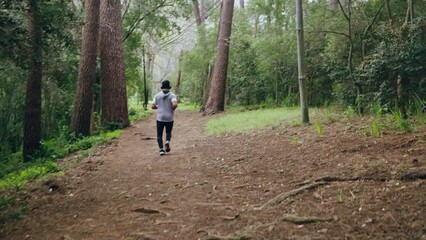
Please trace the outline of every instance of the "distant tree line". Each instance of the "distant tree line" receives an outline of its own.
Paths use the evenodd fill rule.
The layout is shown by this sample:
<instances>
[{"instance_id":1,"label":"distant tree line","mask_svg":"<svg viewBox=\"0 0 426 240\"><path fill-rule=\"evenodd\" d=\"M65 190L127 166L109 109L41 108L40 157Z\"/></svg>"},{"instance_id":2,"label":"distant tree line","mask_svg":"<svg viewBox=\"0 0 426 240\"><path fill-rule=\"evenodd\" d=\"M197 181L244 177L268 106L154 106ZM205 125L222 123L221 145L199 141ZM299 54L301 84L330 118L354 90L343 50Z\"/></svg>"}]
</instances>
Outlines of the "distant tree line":
<instances>
[{"instance_id":1,"label":"distant tree line","mask_svg":"<svg viewBox=\"0 0 426 240\"><path fill-rule=\"evenodd\" d=\"M350 107L362 114L378 108L388 111L400 111L405 115L418 109L421 100L426 100L426 5L420 1L360 0L316 0L303 2L307 95L308 105L313 106L336 104L345 108ZM297 70L295 0L250 0L235 9L232 31L229 62L226 87L226 104L246 105L291 106L299 103L299 95ZM205 86L216 55L215 48L206 46L216 46L219 14L212 14L199 32L197 47L184 55L182 69L181 97L204 105Z\"/></svg>"}]
</instances>

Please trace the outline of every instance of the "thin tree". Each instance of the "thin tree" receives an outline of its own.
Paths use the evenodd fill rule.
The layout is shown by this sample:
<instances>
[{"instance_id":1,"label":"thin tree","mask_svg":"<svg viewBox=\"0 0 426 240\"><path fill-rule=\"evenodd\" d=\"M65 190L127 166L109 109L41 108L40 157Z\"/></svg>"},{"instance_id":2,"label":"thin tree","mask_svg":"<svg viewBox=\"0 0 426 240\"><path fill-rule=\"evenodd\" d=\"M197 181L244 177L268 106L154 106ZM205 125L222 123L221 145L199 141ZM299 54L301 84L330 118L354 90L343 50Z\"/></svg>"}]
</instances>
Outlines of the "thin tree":
<instances>
[{"instance_id":1,"label":"thin tree","mask_svg":"<svg viewBox=\"0 0 426 240\"><path fill-rule=\"evenodd\" d=\"M40 1L34 0L28 0L28 31L31 49L30 47L29 60L30 70L27 83L24 122L24 134L23 153L24 161L29 161L31 154L35 153L40 148L41 134L41 96L42 74L42 25L40 13Z\"/></svg>"},{"instance_id":2,"label":"thin tree","mask_svg":"<svg viewBox=\"0 0 426 240\"><path fill-rule=\"evenodd\" d=\"M175 94L177 95L178 99L179 102L180 100L179 101L180 90L181 81L182 69L182 64L183 60L184 52L185 51L181 50L179 56L178 73L175 86Z\"/></svg>"},{"instance_id":3,"label":"thin tree","mask_svg":"<svg viewBox=\"0 0 426 240\"><path fill-rule=\"evenodd\" d=\"M120 5L120 0L101 1L100 8L100 49L101 71L101 87L102 109L101 117L103 124L118 124L124 127L128 127L130 124L128 116L127 93L125 79L124 50L122 38L121 3Z\"/></svg>"},{"instance_id":4,"label":"thin tree","mask_svg":"<svg viewBox=\"0 0 426 240\"><path fill-rule=\"evenodd\" d=\"M85 22L82 33L82 43L80 59L80 63L77 84L76 93L74 101L74 105L71 124L71 130L77 135L81 134L90 136L92 107L93 105L94 85L96 80L96 63L99 27L100 0L85 0L85 16L84 14Z\"/></svg>"},{"instance_id":5,"label":"thin tree","mask_svg":"<svg viewBox=\"0 0 426 240\"><path fill-rule=\"evenodd\" d=\"M202 22L201 13L200 14L200 9L199 5L198 0L192 0L193 6L193 10L197 25L198 26L200 26Z\"/></svg>"},{"instance_id":6,"label":"thin tree","mask_svg":"<svg viewBox=\"0 0 426 240\"><path fill-rule=\"evenodd\" d=\"M226 86L227 73L229 54L230 40L232 25L233 12L234 4L234 0L223 0L223 5L220 18L219 31L217 47L217 51L215 61L211 86L209 92L209 96L205 108L205 113L212 114L224 111L225 100Z\"/></svg>"},{"instance_id":7,"label":"thin tree","mask_svg":"<svg viewBox=\"0 0 426 240\"><path fill-rule=\"evenodd\" d=\"M408 75L403 69L402 72L398 75L397 82L397 101L400 113L401 113L402 117L406 119L408 117L406 108L407 102L407 92L410 80ZM401 26L401 31L407 31L414 18L414 7L413 0L407 0L407 13L405 21L402 27ZM408 35L404 34L402 35L406 36Z\"/></svg>"},{"instance_id":8,"label":"thin tree","mask_svg":"<svg viewBox=\"0 0 426 240\"><path fill-rule=\"evenodd\" d=\"M300 103L302 114L302 122L308 125L309 121L309 117L307 100L306 83L305 76L304 41L303 13L302 0L296 0L296 22L297 28L296 26L297 36L297 45L298 67L298 77L300 97Z\"/></svg>"}]
</instances>

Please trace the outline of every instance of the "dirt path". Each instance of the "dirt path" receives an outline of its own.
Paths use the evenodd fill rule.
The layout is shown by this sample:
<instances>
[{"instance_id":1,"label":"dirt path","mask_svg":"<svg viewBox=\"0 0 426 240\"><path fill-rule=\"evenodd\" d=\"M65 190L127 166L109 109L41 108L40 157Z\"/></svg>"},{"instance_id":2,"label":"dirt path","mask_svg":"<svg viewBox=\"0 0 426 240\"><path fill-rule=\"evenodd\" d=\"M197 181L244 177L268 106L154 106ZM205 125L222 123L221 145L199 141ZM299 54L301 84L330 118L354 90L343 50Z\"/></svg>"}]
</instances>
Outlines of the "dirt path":
<instances>
[{"instance_id":1,"label":"dirt path","mask_svg":"<svg viewBox=\"0 0 426 240\"><path fill-rule=\"evenodd\" d=\"M334 124L326 128L324 137L318 138L306 127L292 129L278 128L262 130L246 135L229 135L217 137L208 137L203 134L202 126L210 117L203 117L198 113L177 111L171 153L164 156L159 156L155 137L155 125L154 116L127 130L118 141L97 151L95 155L87 158L78 166L56 180L30 192L29 210L23 220L10 222L6 226L6 239L226 239L426 239L426 185L424 180L402 181L397 179L407 172L423 170L426 165L426 132L409 135L391 134L382 139L364 137L343 125ZM321 176L350 176L379 177L376 179L364 180L336 181L304 191L288 198L273 206L268 206L259 211L259 206L280 194L300 187L304 181L313 180ZM295 224L283 221L284 214L334 219L330 222L301 223Z\"/></svg>"}]
</instances>

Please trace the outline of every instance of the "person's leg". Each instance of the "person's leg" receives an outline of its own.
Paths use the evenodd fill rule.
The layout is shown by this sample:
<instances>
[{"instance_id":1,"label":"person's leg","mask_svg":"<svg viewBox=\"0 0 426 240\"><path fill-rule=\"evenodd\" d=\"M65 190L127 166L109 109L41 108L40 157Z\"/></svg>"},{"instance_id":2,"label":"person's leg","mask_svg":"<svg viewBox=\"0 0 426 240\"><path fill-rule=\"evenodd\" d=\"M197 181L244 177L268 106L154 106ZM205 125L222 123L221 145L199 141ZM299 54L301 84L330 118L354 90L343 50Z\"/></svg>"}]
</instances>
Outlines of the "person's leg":
<instances>
[{"instance_id":1,"label":"person's leg","mask_svg":"<svg viewBox=\"0 0 426 240\"><path fill-rule=\"evenodd\" d=\"M166 152L169 152L171 150L170 147L170 141L172 136L173 122L167 122L166 124L165 122L166 134L166 142L165 144Z\"/></svg>"},{"instance_id":2,"label":"person's leg","mask_svg":"<svg viewBox=\"0 0 426 240\"><path fill-rule=\"evenodd\" d=\"M160 121L157 121L157 142L160 149L163 149L163 132L165 125L165 123Z\"/></svg>"},{"instance_id":3,"label":"person's leg","mask_svg":"<svg viewBox=\"0 0 426 240\"><path fill-rule=\"evenodd\" d=\"M170 141L172 136L173 122L167 122L166 124L165 122L166 134L166 141Z\"/></svg>"}]
</instances>

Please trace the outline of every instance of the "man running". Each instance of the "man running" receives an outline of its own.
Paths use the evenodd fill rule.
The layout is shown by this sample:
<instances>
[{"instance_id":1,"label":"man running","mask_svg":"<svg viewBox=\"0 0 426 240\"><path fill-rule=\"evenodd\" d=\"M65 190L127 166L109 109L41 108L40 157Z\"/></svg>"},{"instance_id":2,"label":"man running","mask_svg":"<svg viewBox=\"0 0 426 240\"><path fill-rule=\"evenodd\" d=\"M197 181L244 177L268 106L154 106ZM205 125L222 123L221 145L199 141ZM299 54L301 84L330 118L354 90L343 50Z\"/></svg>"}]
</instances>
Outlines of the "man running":
<instances>
[{"instance_id":1,"label":"man running","mask_svg":"<svg viewBox=\"0 0 426 240\"><path fill-rule=\"evenodd\" d=\"M176 95L170 91L171 88L169 80L164 80L161 84L161 91L155 95L151 107L153 109L158 109L157 114L157 120L156 124L157 128L157 139L158 145L160 149L160 155L163 155L171 150L170 143L171 138L174 119L174 112L178 105L178 103ZM166 141L163 147L163 133L164 127L166 130Z\"/></svg>"}]
</instances>

